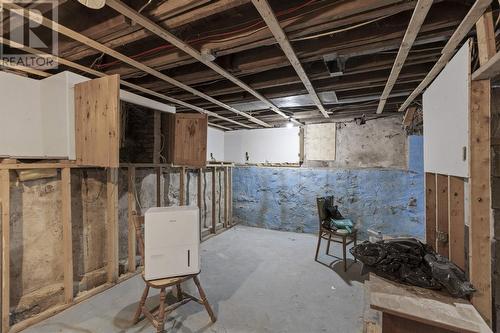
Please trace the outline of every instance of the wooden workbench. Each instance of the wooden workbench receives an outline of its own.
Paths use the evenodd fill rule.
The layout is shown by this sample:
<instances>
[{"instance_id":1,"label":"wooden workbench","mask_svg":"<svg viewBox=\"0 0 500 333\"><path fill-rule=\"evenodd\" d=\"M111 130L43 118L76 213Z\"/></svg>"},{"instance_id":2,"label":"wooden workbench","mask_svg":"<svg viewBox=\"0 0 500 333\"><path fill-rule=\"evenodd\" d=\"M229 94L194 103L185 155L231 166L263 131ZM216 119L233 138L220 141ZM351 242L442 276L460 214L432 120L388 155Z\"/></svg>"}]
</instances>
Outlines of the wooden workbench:
<instances>
[{"instance_id":1,"label":"wooden workbench","mask_svg":"<svg viewBox=\"0 0 500 333\"><path fill-rule=\"evenodd\" d=\"M479 333L492 332L475 308L466 300L454 298L443 293L421 288L399 284L379 277L371 273L367 283L370 308L382 312L382 333L418 333L422 332L429 333L441 333L456 332Z\"/></svg>"}]
</instances>

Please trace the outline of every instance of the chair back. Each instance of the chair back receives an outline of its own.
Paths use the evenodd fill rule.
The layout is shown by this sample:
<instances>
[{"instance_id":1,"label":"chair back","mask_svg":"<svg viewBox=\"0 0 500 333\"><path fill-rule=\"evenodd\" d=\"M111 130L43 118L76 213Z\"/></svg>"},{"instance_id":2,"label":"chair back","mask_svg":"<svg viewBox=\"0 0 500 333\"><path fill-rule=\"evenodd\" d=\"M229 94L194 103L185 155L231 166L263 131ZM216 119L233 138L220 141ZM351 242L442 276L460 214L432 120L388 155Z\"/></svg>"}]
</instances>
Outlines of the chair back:
<instances>
[{"instance_id":1,"label":"chair back","mask_svg":"<svg viewBox=\"0 0 500 333\"><path fill-rule=\"evenodd\" d=\"M144 264L145 257L144 248L144 244L143 227L145 219L144 216L140 216L136 211L132 211L132 219L134 224L136 236L136 240L138 245L138 251L142 259L142 263Z\"/></svg>"},{"instance_id":2,"label":"chair back","mask_svg":"<svg viewBox=\"0 0 500 333\"><path fill-rule=\"evenodd\" d=\"M329 216L327 209L326 210L327 205L333 205L334 197L332 196L329 196L325 197L318 197L317 200L317 205L319 221L319 226L321 230L322 224L322 222L328 218Z\"/></svg>"}]
</instances>

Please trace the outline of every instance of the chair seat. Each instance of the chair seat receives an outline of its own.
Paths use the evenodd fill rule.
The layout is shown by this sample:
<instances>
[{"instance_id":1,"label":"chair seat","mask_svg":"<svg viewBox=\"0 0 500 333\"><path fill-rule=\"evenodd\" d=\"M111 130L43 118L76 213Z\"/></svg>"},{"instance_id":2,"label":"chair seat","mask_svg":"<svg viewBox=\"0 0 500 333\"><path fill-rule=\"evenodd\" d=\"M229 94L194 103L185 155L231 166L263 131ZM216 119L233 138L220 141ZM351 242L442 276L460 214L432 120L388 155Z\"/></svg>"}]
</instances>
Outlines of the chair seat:
<instances>
[{"instance_id":1,"label":"chair seat","mask_svg":"<svg viewBox=\"0 0 500 333\"><path fill-rule=\"evenodd\" d=\"M331 235L343 238L342 237L352 238L356 236L357 234L357 229L353 229L351 233L344 233L346 234L336 232L335 230L325 229L327 228L322 227L321 230L322 234L321 233L321 237L327 237L330 235ZM327 235L322 235L324 234L326 234Z\"/></svg>"},{"instance_id":2,"label":"chair seat","mask_svg":"<svg viewBox=\"0 0 500 333\"><path fill-rule=\"evenodd\" d=\"M196 273L198 274L193 274L182 276L153 280L148 280L150 281L145 280L144 275L143 273L142 276L144 280L150 287L157 288L162 288L170 286L176 285L185 281L192 278L200 273Z\"/></svg>"}]
</instances>

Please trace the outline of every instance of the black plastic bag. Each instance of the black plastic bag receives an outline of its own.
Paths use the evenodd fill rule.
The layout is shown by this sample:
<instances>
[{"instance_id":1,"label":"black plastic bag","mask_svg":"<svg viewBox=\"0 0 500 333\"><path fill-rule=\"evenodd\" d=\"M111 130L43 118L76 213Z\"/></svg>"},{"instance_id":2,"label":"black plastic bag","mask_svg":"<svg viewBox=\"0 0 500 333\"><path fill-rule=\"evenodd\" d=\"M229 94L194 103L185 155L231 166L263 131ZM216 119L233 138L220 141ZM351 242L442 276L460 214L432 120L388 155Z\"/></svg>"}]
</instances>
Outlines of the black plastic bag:
<instances>
[{"instance_id":1,"label":"black plastic bag","mask_svg":"<svg viewBox=\"0 0 500 333\"><path fill-rule=\"evenodd\" d=\"M433 249L414 238L406 238L402 239L395 239L385 240L374 243L366 241L350 249L351 254L369 268L369 270L382 277L395 281L407 284L430 289L444 289L454 297L465 297L471 295L475 290L471 283L466 279L465 274L461 269L446 258L434 252Z\"/></svg>"}]
</instances>

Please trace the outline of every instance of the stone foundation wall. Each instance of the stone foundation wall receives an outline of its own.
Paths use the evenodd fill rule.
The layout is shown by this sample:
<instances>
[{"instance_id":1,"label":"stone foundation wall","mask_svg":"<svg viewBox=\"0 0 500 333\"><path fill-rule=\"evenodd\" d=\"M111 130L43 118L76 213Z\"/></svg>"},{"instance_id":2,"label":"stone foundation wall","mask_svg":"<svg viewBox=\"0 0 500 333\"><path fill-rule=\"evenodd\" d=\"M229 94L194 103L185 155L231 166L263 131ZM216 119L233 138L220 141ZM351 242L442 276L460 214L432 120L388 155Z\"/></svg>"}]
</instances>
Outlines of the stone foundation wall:
<instances>
[{"instance_id":1,"label":"stone foundation wall","mask_svg":"<svg viewBox=\"0 0 500 333\"><path fill-rule=\"evenodd\" d=\"M233 217L235 221L247 225L279 230L312 233L317 232L319 225L316 202L317 197L333 195L343 215L352 219L358 225L362 237L366 237L366 229L374 229L391 236L410 236L424 239L425 229L424 213L425 209L423 161L423 141L421 136L406 137L402 131L399 118L390 118L369 122L365 126L339 124L342 130L337 129L337 161L306 161L305 166L300 168L236 167L233 172Z\"/></svg>"}]
</instances>

